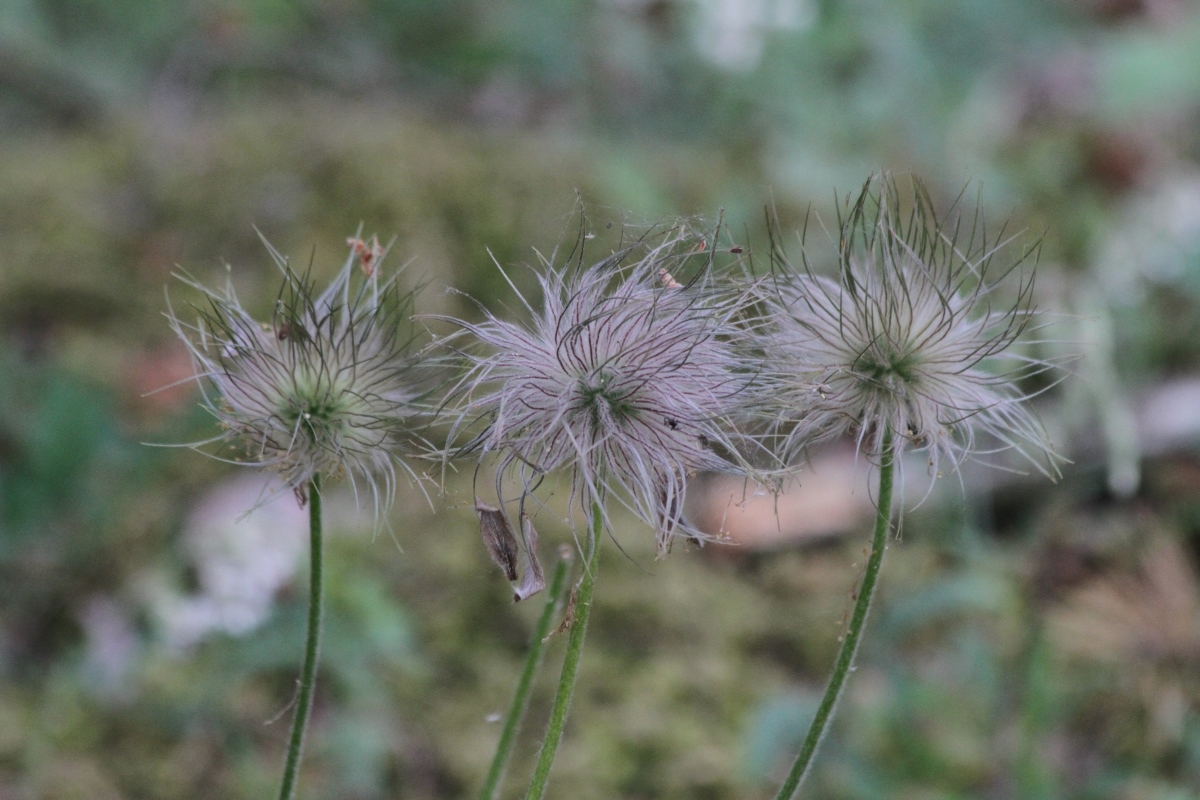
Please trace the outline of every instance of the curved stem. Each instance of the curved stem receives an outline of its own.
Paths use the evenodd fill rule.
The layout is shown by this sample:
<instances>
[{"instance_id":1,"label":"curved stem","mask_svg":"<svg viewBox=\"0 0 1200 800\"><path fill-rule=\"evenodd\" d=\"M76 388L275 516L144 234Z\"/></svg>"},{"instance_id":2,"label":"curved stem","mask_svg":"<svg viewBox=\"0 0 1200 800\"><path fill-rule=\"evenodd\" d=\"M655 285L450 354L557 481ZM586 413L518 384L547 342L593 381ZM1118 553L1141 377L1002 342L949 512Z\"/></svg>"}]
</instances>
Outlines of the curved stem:
<instances>
[{"instance_id":1,"label":"curved stem","mask_svg":"<svg viewBox=\"0 0 1200 800\"><path fill-rule=\"evenodd\" d=\"M884 435L882 456L879 473L879 488L876 520L872 547L849 625L842 642L829 683L795 762L777 795L775 800L791 800L808 772L817 749L830 723L834 710L852 666L872 600L880 571L890 525L890 516L893 482L894 454L892 431L888 428Z\"/></svg>"},{"instance_id":2,"label":"curved stem","mask_svg":"<svg viewBox=\"0 0 1200 800\"><path fill-rule=\"evenodd\" d=\"M505 770L522 721L527 708L534 678L540 664L552 622L562 594L571 561L570 550L564 548L554 571L543 610L533 634L518 685L507 714L506 719L491 766L479 795L480 800L494 800L499 791Z\"/></svg>"},{"instance_id":3,"label":"curved stem","mask_svg":"<svg viewBox=\"0 0 1200 800\"><path fill-rule=\"evenodd\" d=\"M551 712L550 719L525 800L540 800L544 795L553 761L562 736L577 674L591 608L595 579L599 561L600 539L603 522L603 511L598 501L593 506L593 518L589 536L589 549L583 565L583 572L574 602L574 619L571 626L561 676Z\"/></svg>"},{"instance_id":4,"label":"curved stem","mask_svg":"<svg viewBox=\"0 0 1200 800\"><path fill-rule=\"evenodd\" d=\"M310 593L306 644L295 714L279 796L279 800L291 800L294 795L315 683L320 643L323 586L322 573L323 551L321 511L320 475L315 475L309 484L310 538Z\"/></svg>"}]
</instances>

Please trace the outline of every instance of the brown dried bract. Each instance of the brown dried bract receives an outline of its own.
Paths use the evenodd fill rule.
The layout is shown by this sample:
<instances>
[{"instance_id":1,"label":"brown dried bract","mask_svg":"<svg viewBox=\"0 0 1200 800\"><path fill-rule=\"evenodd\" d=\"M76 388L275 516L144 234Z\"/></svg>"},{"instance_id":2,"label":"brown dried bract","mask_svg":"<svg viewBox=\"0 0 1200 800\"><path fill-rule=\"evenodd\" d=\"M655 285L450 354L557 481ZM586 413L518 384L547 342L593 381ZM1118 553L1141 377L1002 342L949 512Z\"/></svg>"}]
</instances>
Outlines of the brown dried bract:
<instances>
[{"instance_id":1,"label":"brown dried bract","mask_svg":"<svg viewBox=\"0 0 1200 800\"><path fill-rule=\"evenodd\" d=\"M572 589L566 610L563 618L559 626L543 639L543 643L554 637L571 629L574 622L578 600L579 584L577 583Z\"/></svg>"},{"instance_id":2,"label":"brown dried bract","mask_svg":"<svg viewBox=\"0 0 1200 800\"><path fill-rule=\"evenodd\" d=\"M543 590L546 585L542 567L537 555L538 536L529 517L522 515L522 529L524 540L524 572L520 583L514 590L514 601L518 602L531 596Z\"/></svg>"},{"instance_id":3,"label":"brown dried bract","mask_svg":"<svg viewBox=\"0 0 1200 800\"><path fill-rule=\"evenodd\" d=\"M348 238L347 243L351 248L355 257L359 259L361 269L366 277L372 276L384 251L378 240L377 235L372 235L369 242L357 237Z\"/></svg>"},{"instance_id":4,"label":"brown dried bract","mask_svg":"<svg viewBox=\"0 0 1200 800\"><path fill-rule=\"evenodd\" d=\"M486 548L492 559L510 581L518 580L517 562L519 555L518 543L508 520L502 509L487 505L476 499L476 510L480 521L481 535Z\"/></svg>"},{"instance_id":5,"label":"brown dried bract","mask_svg":"<svg viewBox=\"0 0 1200 800\"><path fill-rule=\"evenodd\" d=\"M510 582L520 581L514 589L514 602L518 602L542 591L546 585L543 570L537 555L538 536L528 516L522 516L522 537L519 541L504 511L500 508L489 506L476 498L476 510L480 521L481 535L488 553Z\"/></svg>"}]
</instances>

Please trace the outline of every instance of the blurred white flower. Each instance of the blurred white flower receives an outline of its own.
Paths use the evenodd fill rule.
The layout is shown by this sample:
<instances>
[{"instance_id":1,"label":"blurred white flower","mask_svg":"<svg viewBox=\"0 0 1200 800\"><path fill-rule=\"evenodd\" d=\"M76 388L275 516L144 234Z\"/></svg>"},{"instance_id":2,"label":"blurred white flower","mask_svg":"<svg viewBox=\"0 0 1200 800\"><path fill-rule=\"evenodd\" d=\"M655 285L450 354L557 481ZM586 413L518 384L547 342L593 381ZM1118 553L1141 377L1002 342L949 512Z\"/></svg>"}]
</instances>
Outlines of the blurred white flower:
<instances>
[{"instance_id":1,"label":"blurred white flower","mask_svg":"<svg viewBox=\"0 0 1200 800\"><path fill-rule=\"evenodd\" d=\"M184 593L160 580L148 583L148 598L163 637L170 647L184 650L216 632L239 637L253 631L268 619L277 593L293 579L307 544L307 514L292 503L262 501L273 493L260 477L243 476L217 486L201 499L186 520L182 533L182 544L196 575L196 592Z\"/></svg>"},{"instance_id":2,"label":"blurred white flower","mask_svg":"<svg viewBox=\"0 0 1200 800\"><path fill-rule=\"evenodd\" d=\"M1148 284L1182 286L1189 279L1188 264L1195 264L1200 251L1200 172L1172 163L1170 173L1156 176L1145 187L1130 193L1114 215L1113 224L1105 226L1093 265L1107 300L1120 306L1131 306L1142 302Z\"/></svg>"},{"instance_id":3,"label":"blurred white flower","mask_svg":"<svg viewBox=\"0 0 1200 800\"><path fill-rule=\"evenodd\" d=\"M696 28L696 46L700 55L717 66L734 72L747 72L758 66L762 59L769 35L773 33L795 33L808 29L817 21L818 11L817 4L812 0L696 0L697 13Z\"/></svg>"},{"instance_id":4,"label":"blurred white flower","mask_svg":"<svg viewBox=\"0 0 1200 800\"><path fill-rule=\"evenodd\" d=\"M132 688L130 674L135 664L140 644L135 622L128 608L116 598L105 595L92 595L80 606L77 616L84 638L84 667L93 688L114 697L121 698L128 696Z\"/></svg>"}]
</instances>

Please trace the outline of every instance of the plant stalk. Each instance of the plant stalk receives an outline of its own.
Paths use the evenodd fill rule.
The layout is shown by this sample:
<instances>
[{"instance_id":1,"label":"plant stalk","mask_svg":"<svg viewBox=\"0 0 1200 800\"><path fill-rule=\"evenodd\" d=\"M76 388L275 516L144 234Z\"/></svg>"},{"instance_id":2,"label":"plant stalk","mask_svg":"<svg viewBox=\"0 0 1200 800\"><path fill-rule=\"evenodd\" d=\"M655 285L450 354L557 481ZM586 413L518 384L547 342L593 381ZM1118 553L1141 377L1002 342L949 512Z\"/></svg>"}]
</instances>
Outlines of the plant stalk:
<instances>
[{"instance_id":1,"label":"plant stalk","mask_svg":"<svg viewBox=\"0 0 1200 800\"><path fill-rule=\"evenodd\" d=\"M881 567L889 530L893 488L894 448L892 430L886 429L884 435L879 474L879 487L875 528L870 554L849 625L842 642L829 683L794 764L776 796L776 800L791 800L808 773L817 750L826 732L848 676L853 668L853 663L872 602Z\"/></svg>"},{"instance_id":2,"label":"plant stalk","mask_svg":"<svg viewBox=\"0 0 1200 800\"><path fill-rule=\"evenodd\" d=\"M580 661L592 604L595 578L599 563L600 539L603 526L603 509L598 501L593 504L593 516L588 542L589 550L584 561L582 574L575 599L574 618L571 626L560 679L551 712L550 719L525 800L541 800L544 795L553 761L563 733Z\"/></svg>"},{"instance_id":3,"label":"plant stalk","mask_svg":"<svg viewBox=\"0 0 1200 800\"><path fill-rule=\"evenodd\" d=\"M279 796L279 800L293 800L315 685L320 645L323 593L323 551L320 476L315 474L309 485L310 547L310 592L306 643L295 713Z\"/></svg>"},{"instance_id":4,"label":"plant stalk","mask_svg":"<svg viewBox=\"0 0 1200 800\"><path fill-rule=\"evenodd\" d=\"M559 605L572 558L569 550L564 549L558 560L553 574L543 610L533 633L523 669L502 730L495 755L479 796L480 800L495 800L499 792L509 758L526 711L535 676L540 665L555 612Z\"/></svg>"}]
</instances>

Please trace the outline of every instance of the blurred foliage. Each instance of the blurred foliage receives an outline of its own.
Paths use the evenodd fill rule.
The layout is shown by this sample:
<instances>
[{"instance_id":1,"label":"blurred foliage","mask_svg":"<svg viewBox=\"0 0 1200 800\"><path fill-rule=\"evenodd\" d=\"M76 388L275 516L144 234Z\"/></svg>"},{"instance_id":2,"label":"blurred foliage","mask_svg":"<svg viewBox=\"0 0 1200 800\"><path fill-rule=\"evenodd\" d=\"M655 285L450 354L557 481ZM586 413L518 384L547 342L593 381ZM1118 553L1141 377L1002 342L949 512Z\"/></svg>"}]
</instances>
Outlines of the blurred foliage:
<instances>
[{"instance_id":1,"label":"blurred foliage","mask_svg":"<svg viewBox=\"0 0 1200 800\"><path fill-rule=\"evenodd\" d=\"M207 280L230 273L249 304L267 309L276 287L257 232L320 274L340 264L344 240L361 225L388 240L427 312L478 313L450 285L499 310L512 298L495 266L530 262L574 236L580 196L594 225L724 211L732 242L762 247L761 206L771 203L785 226L799 227L810 203L823 216L875 166L914 171L948 207L969 179L989 218L1043 236L1039 302L1078 327L1049 337L1087 351L1078 373L1046 397L1045 415L1077 463L1062 483L952 492L908 515L893 547L857 670L808 790L821 798L1187 798L1200 783L1200 465L1190 404L1176 406L1178 437L1146 455L1124 449L1133 397L1200 371L1200 12L1183 0L1037 0L891 3L884 0L453 0L189 0L10 0L0 4L0 634L0 798L180 798L269 795L275 787L300 651L304 581L289 582L262 626L245 636L215 633L190 648L171 647L156 623L155 588L197 589L186 539L190 513L229 469L186 450L142 446L201 440L212 433L186 378L189 364L161 317L164 284L177 309L194 299L169 277L176 264ZM608 553L571 723L553 781L555 797L768 798L805 728L835 651L866 534L774 552L714 547L653 562L652 537L627 524ZM512 604L479 543L468 476L455 476L435 514L417 489L403 489L390 530L370 537L371 522L333 503L327 641L303 789L309 798L470 797L485 771L498 731L486 718L507 705L537 608ZM563 643L553 642L508 787L527 776ZM1116 497L1104 475L1118 457L1143 468L1136 494ZM571 536L547 525L546 547Z\"/></svg>"}]
</instances>

